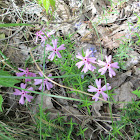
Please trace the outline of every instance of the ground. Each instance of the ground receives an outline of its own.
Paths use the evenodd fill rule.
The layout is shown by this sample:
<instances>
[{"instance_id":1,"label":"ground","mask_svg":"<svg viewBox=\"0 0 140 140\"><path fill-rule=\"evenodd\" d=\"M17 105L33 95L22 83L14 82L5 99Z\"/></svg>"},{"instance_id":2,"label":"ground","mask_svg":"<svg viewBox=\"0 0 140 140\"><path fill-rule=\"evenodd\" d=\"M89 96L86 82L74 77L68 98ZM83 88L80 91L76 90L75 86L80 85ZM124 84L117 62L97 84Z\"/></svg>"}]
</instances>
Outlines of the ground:
<instances>
[{"instance_id":1,"label":"ground","mask_svg":"<svg viewBox=\"0 0 140 140\"><path fill-rule=\"evenodd\" d=\"M138 140L140 137L139 133L140 127L139 121L140 115L140 90L140 10L140 3L136 0L87 0L56 0L50 3L47 10L47 3L40 4L36 1L30 0L0 0L0 6L1 9L0 16L1 21L0 26L0 111L0 139L31 139L35 140L44 139L50 140L73 139L78 140L119 139ZM96 62L99 60L106 62L106 56L112 56L112 63L117 62L119 67L115 71L116 75L110 77L108 71L103 75L98 71L101 67L96 63L93 65L97 68L93 71L81 72L82 68L79 68L75 65L81 60L76 56L80 54L84 55L88 49L92 52L91 57L96 58ZM108 97L107 101L103 96L99 96L99 99L96 103L92 98L95 92L88 92L88 86L91 85L97 88L97 79L101 79L101 83L102 87L108 83L112 88L105 91ZM26 97L25 103L19 102L20 96L14 95L16 89L20 89L22 83L27 84L27 90L32 87L33 91L28 94L34 98L29 101ZM49 60L50 50L46 49L49 43L52 47L56 38L58 47L64 44L65 49L59 50L62 57L55 56L53 60ZM27 82L24 77L17 77L17 73L23 72L19 68L26 70L27 67L31 73L37 74L35 78L32 74L27 75L31 81ZM50 88L46 87L45 91L39 89L40 84L34 81L41 80L36 78L44 77L50 84ZM39 31L42 31L42 35L36 38ZM45 35L46 39L43 43L42 39ZM48 35L51 31L52 35ZM50 78L47 77L51 74Z\"/></svg>"}]
</instances>

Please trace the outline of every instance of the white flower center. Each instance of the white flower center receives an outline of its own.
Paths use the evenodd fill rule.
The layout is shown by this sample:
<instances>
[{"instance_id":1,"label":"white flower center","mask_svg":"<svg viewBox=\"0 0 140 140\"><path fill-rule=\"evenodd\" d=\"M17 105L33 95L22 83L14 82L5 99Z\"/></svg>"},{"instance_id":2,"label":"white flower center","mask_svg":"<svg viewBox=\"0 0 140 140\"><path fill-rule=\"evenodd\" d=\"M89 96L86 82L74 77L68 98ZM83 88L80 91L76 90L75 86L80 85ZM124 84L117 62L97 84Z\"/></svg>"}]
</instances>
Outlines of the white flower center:
<instances>
[{"instance_id":1,"label":"white flower center","mask_svg":"<svg viewBox=\"0 0 140 140\"><path fill-rule=\"evenodd\" d=\"M85 58L82 60L86 63L87 62L87 58Z\"/></svg>"},{"instance_id":2,"label":"white flower center","mask_svg":"<svg viewBox=\"0 0 140 140\"><path fill-rule=\"evenodd\" d=\"M102 92L102 88L99 88L98 91L100 94Z\"/></svg>"},{"instance_id":3,"label":"white flower center","mask_svg":"<svg viewBox=\"0 0 140 140\"><path fill-rule=\"evenodd\" d=\"M111 65L109 64L105 65L108 67L106 68L110 68Z\"/></svg>"},{"instance_id":4,"label":"white flower center","mask_svg":"<svg viewBox=\"0 0 140 140\"><path fill-rule=\"evenodd\" d=\"M22 93L22 95L24 95L25 97L26 94L24 90Z\"/></svg>"},{"instance_id":5,"label":"white flower center","mask_svg":"<svg viewBox=\"0 0 140 140\"><path fill-rule=\"evenodd\" d=\"M58 49L53 49L54 52L58 51L56 50Z\"/></svg>"}]
</instances>

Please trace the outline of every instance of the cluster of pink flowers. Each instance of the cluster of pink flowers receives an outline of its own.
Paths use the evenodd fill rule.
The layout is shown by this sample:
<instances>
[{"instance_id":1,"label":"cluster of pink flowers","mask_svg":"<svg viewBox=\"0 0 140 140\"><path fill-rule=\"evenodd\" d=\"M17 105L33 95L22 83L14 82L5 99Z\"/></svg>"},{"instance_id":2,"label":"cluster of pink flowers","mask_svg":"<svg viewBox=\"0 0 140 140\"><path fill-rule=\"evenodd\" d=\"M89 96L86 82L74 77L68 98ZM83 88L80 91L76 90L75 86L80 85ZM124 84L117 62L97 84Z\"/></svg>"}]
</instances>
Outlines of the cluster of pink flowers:
<instances>
[{"instance_id":1,"label":"cluster of pink flowers","mask_svg":"<svg viewBox=\"0 0 140 140\"><path fill-rule=\"evenodd\" d=\"M111 54L110 56L105 56L106 60L106 62L104 62L100 60L97 61L99 62L95 62L96 58L92 57L89 56L93 53L92 52L91 50L90 52L88 48L86 51L85 57L83 57L79 52L78 55L76 55L77 58L83 60L77 63L76 62L76 67L77 65L78 69L82 67L84 64L84 66L81 72L82 72L86 73L88 70L93 71L95 71L93 70L97 68L92 65L93 64L97 64L103 68L101 68L97 71L102 73L100 74L103 75L104 75L108 69L109 73L110 78L111 77L116 75L115 70L114 72L113 68L119 69L118 62L111 63L112 58ZM105 84L101 89L101 79L97 79L95 80L97 87L98 88L92 87L94 86L89 85L89 87L88 91L91 92L97 92L93 97L92 99L96 99L94 100L97 101L100 94L102 94L103 97L106 101L108 97L108 95L103 91L110 90L111 88L111 87L108 82L106 86Z\"/></svg>"},{"instance_id":2,"label":"cluster of pink flowers","mask_svg":"<svg viewBox=\"0 0 140 140\"><path fill-rule=\"evenodd\" d=\"M64 44L63 44L57 48L57 39L54 40L52 40L53 47L48 44L46 45L46 49L47 51L51 51L53 52L49 55L48 59L53 60L55 56L55 53L59 59L60 58L62 57L59 51L61 50L65 50ZM33 99L33 96L27 94L27 93L31 93L30 92L22 90L21 91L17 89L15 89L14 95L21 95L21 97L19 101L20 104L24 104L25 103L24 98L26 98L28 102L31 102L31 99ZM44 79L34 79L34 85L40 85L39 90L42 90L42 87L44 92L45 88L46 87L49 91L53 86L51 82L50 82L46 79L42 80ZM46 39L47 39L56 32L53 31L45 33L44 29L42 30L37 32L36 35L36 41L34 42L37 42L39 37L40 39L41 37L41 43L46 44L44 43ZM36 77L36 74L31 72L29 72L28 67L26 70L19 68L17 69L23 72L16 73L16 74L18 77L20 76L24 76L25 74L25 77ZM27 84L21 83L20 87L24 89L26 88ZM32 80L30 79L25 79L25 83L29 82L30 81ZM43 76L43 75L40 71L39 74L42 78ZM33 91L33 88L31 87L27 90L29 90ZM51 77L52 75L53 74L49 74L48 77ZM54 79L52 78L51 78L52 80ZM43 88L42 86L43 84Z\"/></svg>"},{"instance_id":3,"label":"cluster of pink flowers","mask_svg":"<svg viewBox=\"0 0 140 140\"><path fill-rule=\"evenodd\" d=\"M45 33L47 34L43 33L45 32L44 29L41 30L37 32L36 33L36 44L38 40L38 38L41 38L41 42L45 42L45 40L49 38L50 36L51 38L51 34L52 35L56 32L53 31Z\"/></svg>"},{"instance_id":4,"label":"cluster of pink flowers","mask_svg":"<svg viewBox=\"0 0 140 140\"><path fill-rule=\"evenodd\" d=\"M98 72L101 72L101 75L104 75L108 69L109 72L109 76L111 77L116 75L115 71L112 69L114 68L118 69L119 67L117 62L111 63L112 58L111 54L110 56L105 56L106 60L106 62L104 62L100 60L99 59L97 63L96 61L96 57L90 57L93 56L93 51L91 51L88 49L87 48L85 56L82 56L79 52L76 56L76 58L81 59L81 61L77 63L76 64L76 65L78 68L79 69L83 66L82 72L86 73L88 70L93 71L97 68L92 64L97 64L101 67L103 67L98 70ZM90 85L87 87L89 87L88 91L91 92L96 92L96 93L92 98L93 100L98 101L100 94L103 96L104 100L107 100L108 96L104 91L110 90L111 88L112 87L108 83L102 87L101 86L101 79L96 79L95 82L97 86L97 88ZM53 40L52 39L53 48L51 45L47 44L46 47L46 51L51 51L51 53L48 57L51 61L54 59L55 55L56 54L58 58L62 58L62 57L59 51L64 50L66 49L63 43L61 46L57 47L57 39ZM28 102L31 102L31 98L32 100L34 96L28 95L29 91L27 91L15 89L14 95L20 95L21 97L19 101L20 104L24 104L25 103L24 98L26 98ZM34 85L39 85L41 86L37 89L42 90L42 88L44 92L45 88L46 87L49 91L53 86L51 82L50 82L46 79L34 79ZM54 31L50 32L44 33L44 28L42 31L38 31L36 34L36 43L39 37L40 39L41 37L41 43L42 41L45 45L45 40L55 33ZM23 72L16 73L17 76L21 76L25 75L25 77L36 77L36 74L31 72L29 72L28 67L26 70L19 68L18 69ZM25 84L23 83L19 84L22 89L25 89L27 85L27 82L31 81L31 79L25 79ZM33 87L31 87L27 89L33 92ZM43 75L40 71L39 74L42 78L43 76ZM48 77L51 77L52 75L53 74L49 74ZM54 79L52 78L51 78L52 80Z\"/></svg>"},{"instance_id":5,"label":"cluster of pink flowers","mask_svg":"<svg viewBox=\"0 0 140 140\"><path fill-rule=\"evenodd\" d=\"M31 93L30 92L22 90L21 91L17 89L15 89L14 95L21 95L21 97L19 101L20 104L24 104L25 103L24 98L26 98L28 102L31 102L31 99L33 99L33 96L27 94L27 93ZM43 91L45 90L45 86L49 91L53 86L52 83L48 82L47 78L46 80L45 78L43 82L43 79L34 79L34 85L39 85L41 86L37 89L42 90L42 84L43 86ZM18 69L23 72L17 73L16 74L18 77L21 76L25 75L25 77L29 77L28 76L32 77L36 77L36 74L31 72L29 72L28 67L26 70L19 68ZM21 88L25 89L27 85L27 83L28 82L32 80L30 79L25 79L25 82L26 84L22 83L20 85ZM33 91L33 87L31 87L29 88L27 89ZM42 78L43 76L43 75L40 71L39 74ZM51 77L52 75L53 74L49 74L48 77ZM52 78L51 78L52 80L54 79Z\"/></svg>"}]
</instances>

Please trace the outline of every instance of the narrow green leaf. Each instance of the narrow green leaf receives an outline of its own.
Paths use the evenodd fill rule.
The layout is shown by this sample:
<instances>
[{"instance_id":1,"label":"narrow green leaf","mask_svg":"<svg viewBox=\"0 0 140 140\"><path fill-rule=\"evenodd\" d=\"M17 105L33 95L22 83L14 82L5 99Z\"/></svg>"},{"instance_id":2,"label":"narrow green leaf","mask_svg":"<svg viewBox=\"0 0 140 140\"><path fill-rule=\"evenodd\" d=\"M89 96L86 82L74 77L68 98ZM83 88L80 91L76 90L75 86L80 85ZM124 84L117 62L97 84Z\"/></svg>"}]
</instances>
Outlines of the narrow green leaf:
<instances>
[{"instance_id":1,"label":"narrow green leaf","mask_svg":"<svg viewBox=\"0 0 140 140\"><path fill-rule=\"evenodd\" d=\"M16 24L18 23L8 23L6 24L0 24L0 27L7 27L20 26L34 26L30 24L20 23Z\"/></svg>"},{"instance_id":2,"label":"narrow green leaf","mask_svg":"<svg viewBox=\"0 0 140 140\"><path fill-rule=\"evenodd\" d=\"M50 1L50 5L54 8L55 8L55 0L48 0Z\"/></svg>"},{"instance_id":3,"label":"narrow green leaf","mask_svg":"<svg viewBox=\"0 0 140 140\"><path fill-rule=\"evenodd\" d=\"M39 5L43 4L42 3L42 0L38 0Z\"/></svg>"},{"instance_id":4,"label":"narrow green leaf","mask_svg":"<svg viewBox=\"0 0 140 140\"><path fill-rule=\"evenodd\" d=\"M50 5L50 1L48 0L43 0L43 5L46 10L46 13L48 13Z\"/></svg>"},{"instance_id":5,"label":"narrow green leaf","mask_svg":"<svg viewBox=\"0 0 140 140\"><path fill-rule=\"evenodd\" d=\"M9 78L4 78L0 77L0 85L7 87L13 87L15 84L20 82L20 81L15 79L9 80ZM9 73L9 72L1 70L0 71L0 76L11 76Z\"/></svg>"},{"instance_id":6,"label":"narrow green leaf","mask_svg":"<svg viewBox=\"0 0 140 140\"><path fill-rule=\"evenodd\" d=\"M2 95L0 95L0 112L2 112L2 106L3 100Z\"/></svg>"}]
</instances>

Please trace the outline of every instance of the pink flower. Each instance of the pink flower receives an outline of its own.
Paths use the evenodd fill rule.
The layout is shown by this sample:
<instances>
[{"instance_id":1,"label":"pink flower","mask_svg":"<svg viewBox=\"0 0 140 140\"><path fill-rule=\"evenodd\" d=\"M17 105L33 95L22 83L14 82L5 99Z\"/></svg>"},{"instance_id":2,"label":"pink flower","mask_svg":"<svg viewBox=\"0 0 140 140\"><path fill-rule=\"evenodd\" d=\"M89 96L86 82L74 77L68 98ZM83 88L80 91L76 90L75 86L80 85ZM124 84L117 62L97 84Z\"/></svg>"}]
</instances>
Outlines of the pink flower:
<instances>
[{"instance_id":1,"label":"pink flower","mask_svg":"<svg viewBox=\"0 0 140 140\"><path fill-rule=\"evenodd\" d=\"M112 76L115 76L116 74L114 70L111 68L117 68L118 69L119 68L118 63L118 62L111 63L112 56L110 55L111 56L106 57L108 56L105 56L106 60L106 63L102 61L98 60L98 65L101 66L105 66L97 71L102 73L101 74L101 75L105 74L105 73L107 70L108 68L109 72L109 75L112 79Z\"/></svg>"},{"instance_id":2,"label":"pink flower","mask_svg":"<svg viewBox=\"0 0 140 140\"><path fill-rule=\"evenodd\" d=\"M96 58L93 57L89 58L88 58L92 53L93 52L88 50L90 49L87 49L86 51L86 55L84 58L79 52L78 55L75 56L79 59L81 59L83 60L77 63L76 64L77 68L78 66L78 70L83 64L84 66L81 72L83 72L83 70L85 74L88 70L95 71L93 70L97 68L93 66L92 67L91 63L97 63L95 62Z\"/></svg>"},{"instance_id":3,"label":"pink flower","mask_svg":"<svg viewBox=\"0 0 140 140\"><path fill-rule=\"evenodd\" d=\"M53 40L52 39L53 47L48 44L46 46L46 50L51 51L53 52L49 55L48 59L50 59L51 61L55 58L54 57L56 53L59 59L60 58L62 57L60 53L59 52L60 50L64 50L67 49L63 46L65 45L63 44L59 47L57 49L57 39Z\"/></svg>"},{"instance_id":4,"label":"pink flower","mask_svg":"<svg viewBox=\"0 0 140 140\"><path fill-rule=\"evenodd\" d=\"M46 34L44 33L45 31L44 31L44 28L43 31L40 30L40 31L39 31L35 33L36 34L36 42L37 42L39 36L41 38L41 42L45 42L46 39L47 39L47 37L49 37L55 33L54 31L48 32ZM44 32L43 31L44 31Z\"/></svg>"},{"instance_id":5,"label":"pink flower","mask_svg":"<svg viewBox=\"0 0 140 140\"><path fill-rule=\"evenodd\" d=\"M49 83L47 79L44 79L44 86L43 84L44 88L43 86L43 92L45 89L45 85L49 91L53 86L50 82ZM39 90L42 90L42 83L43 79L34 79L35 82L34 85L38 85L41 84L41 87L40 85ZM40 71L39 74L42 78L43 76L43 75ZM51 77L52 75L53 74L49 74L48 77ZM52 80L54 79L52 78L51 78Z\"/></svg>"},{"instance_id":6,"label":"pink flower","mask_svg":"<svg viewBox=\"0 0 140 140\"><path fill-rule=\"evenodd\" d=\"M29 103L30 101L31 103L31 99L33 99L33 96L26 94L31 92L27 91L21 90L23 91L21 91L17 89L15 89L14 95L21 95L21 97L19 101L20 104L24 104L25 103L24 98L25 97ZM25 89L27 84L21 83L20 87L24 89ZM27 89L33 91L33 88L31 87Z\"/></svg>"},{"instance_id":7,"label":"pink flower","mask_svg":"<svg viewBox=\"0 0 140 140\"><path fill-rule=\"evenodd\" d=\"M15 74L19 77L25 75L27 77L36 77L36 74L31 72L30 73L27 67L26 70L19 68L17 69L24 72L17 73ZM31 81L31 79L25 79L25 82Z\"/></svg>"},{"instance_id":8,"label":"pink flower","mask_svg":"<svg viewBox=\"0 0 140 140\"><path fill-rule=\"evenodd\" d=\"M108 82L106 86L105 84L102 88L101 85L101 80L100 78L98 82L97 78L95 81L97 86L97 88L94 87L90 85L87 87L89 87L88 91L91 92L98 92L92 97L93 101L95 98L95 101L98 101L98 98L101 93L102 95L105 100L107 100L108 96L105 92L104 94L104 91L109 90L111 89L111 85L110 87ZM106 89L106 87L107 87L107 88Z\"/></svg>"}]
</instances>

